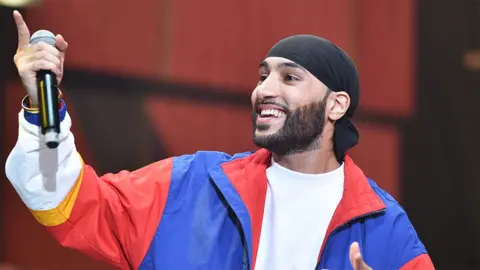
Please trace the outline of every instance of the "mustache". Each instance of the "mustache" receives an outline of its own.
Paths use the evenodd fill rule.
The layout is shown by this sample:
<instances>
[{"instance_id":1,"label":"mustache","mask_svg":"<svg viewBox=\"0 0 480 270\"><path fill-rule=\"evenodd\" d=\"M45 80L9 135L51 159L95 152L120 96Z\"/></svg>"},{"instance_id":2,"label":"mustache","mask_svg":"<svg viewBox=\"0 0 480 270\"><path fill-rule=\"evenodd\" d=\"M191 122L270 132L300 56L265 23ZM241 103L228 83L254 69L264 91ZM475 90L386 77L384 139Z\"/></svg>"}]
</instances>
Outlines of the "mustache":
<instances>
[{"instance_id":1,"label":"mustache","mask_svg":"<svg viewBox=\"0 0 480 270\"><path fill-rule=\"evenodd\" d=\"M285 112L289 112L287 105L277 102L273 100L261 100L257 99L255 102L255 110L257 110L260 105L274 105L279 107Z\"/></svg>"}]
</instances>

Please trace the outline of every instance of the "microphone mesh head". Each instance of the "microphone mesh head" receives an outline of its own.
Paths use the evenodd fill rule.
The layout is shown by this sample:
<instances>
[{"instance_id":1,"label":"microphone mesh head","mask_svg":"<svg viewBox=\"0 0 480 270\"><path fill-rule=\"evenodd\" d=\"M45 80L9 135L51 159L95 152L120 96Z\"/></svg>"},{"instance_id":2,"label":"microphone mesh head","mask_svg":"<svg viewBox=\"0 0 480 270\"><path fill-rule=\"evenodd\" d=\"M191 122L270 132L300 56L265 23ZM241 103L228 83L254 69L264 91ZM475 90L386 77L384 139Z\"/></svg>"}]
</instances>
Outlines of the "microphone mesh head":
<instances>
[{"instance_id":1,"label":"microphone mesh head","mask_svg":"<svg viewBox=\"0 0 480 270\"><path fill-rule=\"evenodd\" d=\"M40 42L44 42L55 47L56 43L55 35L51 32L47 30L38 30L31 36L30 40L30 44L36 44Z\"/></svg>"}]
</instances>

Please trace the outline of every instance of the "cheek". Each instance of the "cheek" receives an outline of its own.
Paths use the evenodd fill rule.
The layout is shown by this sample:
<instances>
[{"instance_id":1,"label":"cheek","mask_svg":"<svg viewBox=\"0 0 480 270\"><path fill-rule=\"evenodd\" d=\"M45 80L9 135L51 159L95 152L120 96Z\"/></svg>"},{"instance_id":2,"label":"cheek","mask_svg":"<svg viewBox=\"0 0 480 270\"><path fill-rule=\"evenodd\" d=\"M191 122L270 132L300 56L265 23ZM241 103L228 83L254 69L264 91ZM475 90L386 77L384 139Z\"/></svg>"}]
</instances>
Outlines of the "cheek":
<instances>
[{"instance_id":1,"label":"cheek","mask_svg":"<svg viewBox=\"0 0 480 270\"><path fill-rule=\"evenodd\" d=\"M291 91L285 96L285 100L287 103L290 110L294 110L307 105L312 101L310 100L309 100L308 96L304 94L293 92L295 91Z\"/></svg>"},{"instance_id":2,"label":"cheek","mask_svg":"<svg viewBox=\"0 0 480 270\"><path fill-rule=\"evenodd\" d=\"M256 89L252 92L251 96L251 100L252 106L254 105L257 99L257 91Z\"/></svg>"},{"instance_id":3,"label":"cheek","mask_svg":"<svg viewBox=\"0 0 480 270\"><path fill-rule=\"evenodd\" d=\"M312 104L316 104L324 101L325 94L322 88L314 87L310 84L305 82L305 83L287 92L288 93L287 97L289 102L290 107L301 108ZM332 103L328 103L325 109L328 110L330 104L330 108Z\"/></svg>"}]
</instances>

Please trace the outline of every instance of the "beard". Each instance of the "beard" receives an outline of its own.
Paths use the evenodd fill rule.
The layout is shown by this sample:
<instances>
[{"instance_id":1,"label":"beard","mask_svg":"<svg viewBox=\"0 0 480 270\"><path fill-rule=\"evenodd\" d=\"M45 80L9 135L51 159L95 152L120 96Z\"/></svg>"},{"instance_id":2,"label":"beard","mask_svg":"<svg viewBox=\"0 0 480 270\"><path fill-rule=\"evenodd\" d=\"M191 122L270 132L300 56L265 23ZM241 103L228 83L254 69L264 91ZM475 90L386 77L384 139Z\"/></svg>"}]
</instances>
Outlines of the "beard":
<instances>
[{"instance_id":1,"label":"beard","mask_svg":"<svg viewBox=\"0 0 480 270\"><path fill-rule=\"evenodd\" d=\"M263 136L255 135L255 130L266 130L271 126L267 124L261 125L256 125L256 120L258 116L258 111L254 108L253 113L253 129L254 133L253 138L254 142L257 146L268 150L275 154L283 156L294 154L318 148L318 138L322 135L323 131L325 116L324 117L327 98L326 95L325 98L320 102L310 104L292 111L286 112L286 118L282 127L274 134Z\"/></svg>"}]
</instances>

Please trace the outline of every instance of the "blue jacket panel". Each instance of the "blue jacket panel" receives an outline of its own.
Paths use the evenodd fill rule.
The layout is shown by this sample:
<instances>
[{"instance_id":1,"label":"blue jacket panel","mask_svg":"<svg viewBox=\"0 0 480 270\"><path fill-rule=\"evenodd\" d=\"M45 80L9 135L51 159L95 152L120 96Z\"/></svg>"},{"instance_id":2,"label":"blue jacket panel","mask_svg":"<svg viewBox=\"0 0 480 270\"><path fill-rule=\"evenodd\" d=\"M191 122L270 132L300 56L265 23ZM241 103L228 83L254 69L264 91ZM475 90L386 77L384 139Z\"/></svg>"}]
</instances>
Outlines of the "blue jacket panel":
<instances>
[{"instance_id":1,"label":"blue jacket panel","mask_svg":"<svg viewBox=\"0 0 480 270\"><path fill-rule=\"evenodd\" d=\"M171 184L166 206L155 236L140 268L145 269L180 269L184 270L195 269L211 270L216 269L236 270L253 269L254 264L252 253L256 244L252 242L252 223L249 212L238 191L231 182L229 176L233 172L225 172L221 165L235 160L248 158L252 153L243 153L232 156L218 152L199 152L195 154L175 157L172 172ZM349 259L349 247L356 240L359 244L365 261L374 269L398 269L421 254L426 254L425 248L419 239L405 212L391 196L381 189L371 180L366 180L373 191L386 207L358 216L354 216L343 224L330 229L326 236L323 250L319 256L318 269L352 269ZM349 212L336 214L348 216Z\"/></svg>"}]
</instances>

